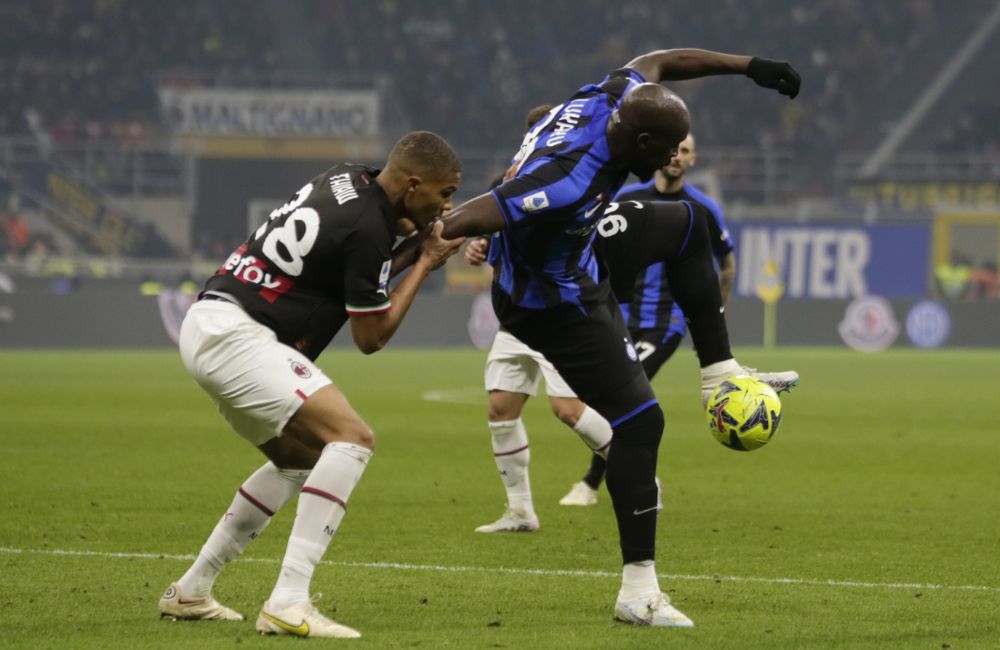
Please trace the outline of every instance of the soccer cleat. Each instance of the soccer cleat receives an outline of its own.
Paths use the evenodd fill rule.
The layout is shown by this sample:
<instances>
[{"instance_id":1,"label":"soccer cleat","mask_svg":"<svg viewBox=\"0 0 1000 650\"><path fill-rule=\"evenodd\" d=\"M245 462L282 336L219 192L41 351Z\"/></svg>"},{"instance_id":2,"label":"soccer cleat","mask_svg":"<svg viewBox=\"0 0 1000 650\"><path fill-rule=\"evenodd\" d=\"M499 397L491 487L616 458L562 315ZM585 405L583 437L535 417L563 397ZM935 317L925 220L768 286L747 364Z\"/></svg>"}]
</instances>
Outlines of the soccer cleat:
<instances>
[{"instance_id":1,"label":"soccer cleat","mask_svg":"<svg viewBox=\"0 0 1000 650\"><path fill-rule=\"evenodd\" d=\"M190 598L181 593L177 583L173 583L166 590L158 603L162 618L169 618L173 620L222 620L243 621L245 617L234 610L222 605L212 597Z\"/></svg>"},{"instance_id":2,"label":"soccer cleat","mask_svg":"<svg viewBox=\"0 0 1000 650\"><path fill-rule=\"evenodd\" d=\"M670 598L662 592L656 595L628 600L617 599L615 606L615 620L640 625L647 625L657 627L693 628L694 624L692 620L671 605Z\"/></svg>"},{"instance_id":3,"label":"soccer cleat","mask_svg":"<svg viewBox=\"0 0 1000 650\"><path fill-rule=\"evenodd\" d=\"M565 506L591 506L597 504L597 500L598 491L592 488L585 481L579 481L573 485L571 489L565 496L560 499L559 504Z\"/></svg>"},{"instance_id":4,"label":"soccer cleat","mask_svg":"<svg viewBox=\"0 0 1000 650\"><path fill-rule=\"evenodd\" d=\"M743 369L746 373L769 385L776 393L788 392L794 387L798 385L800 378L798 373L794 371L786 371L769 373L767 372L759 372L754 368L744 366Z\"/></svg>"},{"instance_id":5,"label":"soccer cleat","mask_svg":"<svg viewBox=\"0 0 1000 650\"><path fill-rule=\"evenodd\" d=\"M731 378L748 376L747 372L743 367L735 366L734 367L711 375L706 375L703 368L702 373L701 401L703 408L707 408L709 400L714 390L726 380Z\"/></svg>"},{"instance_id":6,"label":"soccer cleat","mask_svg":"<svg viewBox=\"0 0 1000 650\"><path fill-rule=\"evenodd\" d=\"M306 601L291 606L279 611L271 611L269 602L265 602L256 621L256 630L263 635L289 635L301 637L334 638L361 638L361 633L354 629L336 622L321 614L316 608L312 602Z\"/></svg>"},{"instance_id":7,"label":"soccer cleat","mask_svg":"<svg viewBox=\"0 0 1000 650\"><path fill-rule=\"evenodd\" d=\"M512 509L508 509L501 518L492 523L480 526L475 529L475 532L485 533L508 532L532 532L538 530L540 526L537 516L533 514L529 517L525 512Z\"/></svg>"}]
</instances>

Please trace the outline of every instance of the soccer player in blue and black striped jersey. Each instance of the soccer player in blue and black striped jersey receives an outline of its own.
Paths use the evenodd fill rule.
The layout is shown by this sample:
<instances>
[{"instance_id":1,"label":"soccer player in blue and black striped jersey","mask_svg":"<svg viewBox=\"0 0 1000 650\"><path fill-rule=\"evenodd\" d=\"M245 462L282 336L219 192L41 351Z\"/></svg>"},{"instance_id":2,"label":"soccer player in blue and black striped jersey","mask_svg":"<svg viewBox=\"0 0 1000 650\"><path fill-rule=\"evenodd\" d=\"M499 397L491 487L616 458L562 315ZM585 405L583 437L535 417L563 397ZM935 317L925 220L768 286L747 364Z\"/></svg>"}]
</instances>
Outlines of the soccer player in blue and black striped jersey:
<instances>
[{"instance_id":1,"label":"soccer player in blue and black striped jersey","mask_svg":"<svg viewBox=\"0 0 1000 650\"><path fill-rule=\"evenodd\" d=\"M660 591L654 565L656 518L661 507L656 472L657 451L663 428L663 414L651 388L610 287L604 267L592 246L598 221L631 172L644 181L669 162L690 128L685 103L658 82L724 74L745 74L760 85L794 98L800 88L799 74L787 63L695 49L659 50L638 57L597 84L586 85L566 102L555 107L528 132L502 186L462 205L444 220L444 238L500 232L495 252L493 304L502 326L550 361L580 398L610 422L615 436L608 458L607 483L618 525L624 566L622 585L615 606L615 617L628 623L689 628L693 623L671 605L668 597ZM409 254L400 250L394 270L405 265Z\"/></svg>"}]
</instances>

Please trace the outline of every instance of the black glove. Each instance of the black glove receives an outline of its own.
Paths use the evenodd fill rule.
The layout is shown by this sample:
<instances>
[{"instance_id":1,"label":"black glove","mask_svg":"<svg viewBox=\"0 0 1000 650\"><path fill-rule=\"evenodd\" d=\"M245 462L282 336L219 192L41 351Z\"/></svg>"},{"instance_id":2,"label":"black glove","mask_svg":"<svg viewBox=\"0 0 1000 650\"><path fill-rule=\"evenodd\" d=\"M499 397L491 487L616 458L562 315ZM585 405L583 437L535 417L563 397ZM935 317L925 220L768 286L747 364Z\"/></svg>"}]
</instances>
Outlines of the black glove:
<instances>
[{"instance_id":1,"label":"black glove","mask_svg":"<svg viewBox=\"0 0 1000 650\"><path fill-rule=\"evenodd\" d=\"M801 78L798 72L787 62L753 57L749 63L745 74L760 86L777 90L780 94L785 95L792 99L796 97L800 90Z\"/></svg>"}]
</instances>

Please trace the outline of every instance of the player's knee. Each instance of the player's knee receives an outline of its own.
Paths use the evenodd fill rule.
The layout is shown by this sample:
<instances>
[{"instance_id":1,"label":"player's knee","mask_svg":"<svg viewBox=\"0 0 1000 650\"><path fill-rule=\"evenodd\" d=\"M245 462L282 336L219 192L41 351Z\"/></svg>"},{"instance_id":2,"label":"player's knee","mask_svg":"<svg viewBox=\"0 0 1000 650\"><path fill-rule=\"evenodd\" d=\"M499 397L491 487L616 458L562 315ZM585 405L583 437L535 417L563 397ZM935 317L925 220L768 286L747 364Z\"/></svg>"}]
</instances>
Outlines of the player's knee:
<instances>
[{"instance_id":1,"label":"player's knee","mask_svg":"<svg viewBox=\"0 0 1000 650\"><path fill-rule=\"evenodd\" d=\"M361 423L351 428L348 441L363 447L370 449L374 449L376 438L374 431L365 423Z\"/></svg>"},{"instance_id":2,"label":"player's knee","mask_svg":"<svg viewBox=\"0 0 1000 650\"><path fill-rule=\"evenodd\" d=\"M665 422L662 409L657 402L613 427L613 435L614 445L647 446L657 446L662 436Z\"/></svg>"},{"instance_id":3,"label":"player's knee","mask_svg":"<svg viewBox=\"0 0 1000 650\"><path fill-rule=\"evenodd\" d=\"M575 427L585 407L579 400L570 398L550 398L550 402L554 415L562 422L570 427Z\"/></svg>"},{"instance_id":4,"label":"player's knee","mask_svg":"<svg viewBox=\"0 0 1000 650\"><path fill-rule=\"evenodd\" d=\"M314 444L321 448L332 442L346 442L373 449L375 445L375 432L362 420L358 419L350 422L339 423L335 426L331 425L323 426L313 433Z\"/></svg>"},{"instance_id":5,"label":"player's knee","mask_svg":"<svg viewBox=\"0 0 1000 650\"><path fill-rule=\"evenodd\" d=\"M518 409L509 408L504 405L495 405L491 403L488 408L488 420L491 422L501 422L510 421L516 419L520 414Z\"/></svg>"},{"instance_id":6,"label":"player's knee","mask_svg":"<svg viewBox=\"0 0 1000 650\"><path fill-rule=\"evenodd\" d=\"M710 243L709 219L713 218L707 208L697 203L691 203L691 225L687 243L684 252L696 251L700 250Z\"/></svg>"},{"instance_id":7,"label":"player's knee","mask_svg":"<svg viewBox=\"0 0 1000 650\"><path fill-rule=\"evenodd\" d=\"M298 452L291 454L278 455L275 457L268 458L281 470L311 470L319 460L320 453L310 450L308 451Z\"/></svg>"},{"instance_id":8,"label":"player's knee","mask_svg":"<svg viewBox=\"0 0 1000 650\"><path fill-rule=\"evenodd\" d=\"M491 391L489 394L488 407L488 420L491 422L502 422L516 420L521 414L526 397L517 394L504 391Z\"/></svg>"},{"instance_id":9,"label":"player's knee","mask_svg":"<svg viewBox=\"0 0 1000 650\"><path fill-rule=\"evenodd\" d=\"M563 409L559 409L554 411L557 418L563 423L571 428L575 426L579 419L579 414L573 411Z\"/></svg>"},{"instance_id":10,"label":"player's knee","mask_svg":"<svg viewBox=\"0 0 1000 650\"><path fill-rule=\"evenodd\" d=\"M314 467L321 454L321 448L302 444L289 436L281 436L272 439L258 447L280 470L308 470Z\"/></svg>"}]
</instances>

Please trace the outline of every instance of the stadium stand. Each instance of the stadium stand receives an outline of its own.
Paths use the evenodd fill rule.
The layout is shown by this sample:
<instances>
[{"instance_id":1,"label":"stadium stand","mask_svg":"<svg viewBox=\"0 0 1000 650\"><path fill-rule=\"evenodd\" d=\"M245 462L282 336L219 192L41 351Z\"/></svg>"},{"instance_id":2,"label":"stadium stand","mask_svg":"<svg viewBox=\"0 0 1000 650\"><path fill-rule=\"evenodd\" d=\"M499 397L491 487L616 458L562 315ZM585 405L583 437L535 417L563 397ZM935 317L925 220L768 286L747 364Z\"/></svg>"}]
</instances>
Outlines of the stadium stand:
<instances>
[{"instance_id":1,"label":"stadium stand","mask_svg":"<svg viewBox=\"0 0 1000 650\"><path fill-rule=\"evenodd\" d=\"M965 0L959 13L945 0L907 0L893 3L856 0L724 0L710 4L646 0L624 3L583 0L480 2L460 0L420 3L385 0L369 3L329 0L239 2L234 0L139 3L120 0L10 0L0 5L0 112L0 137L32 136L69 151L68 160L88 164L88 181L115 195L135 190L129 171L136 163L136 150L167 135L157 96L161 85L373 86L389 92L408 126L441 132L468 159L466 183L479 188L516 146L525 109L561 97L640 52L659 47L700 47L781 57L794 61L805 79L802 96L795 103L758 95L752 85L700 80L673 85L692 108L703 152L732 149L764 153L783 167L781 191L739 196L740 178L750 178L762 155L730 156L717 168L730 197L757 202L829 195L836 190L835 160L869 153L994 6L993 0ZM910 146L1000 159L1000 134L995 117L1000 99L1000 86L984 83L936 110L933 134L910 137ZM177 192L179 168L163 150L143 153L142 169L163 171L141 191ZM80 148L82 143L110 142L124 148ZM520 9L531 7L531 21L520 20ZM575 29L559 29L570 20Z\"/></svg>"}]
</instances>

